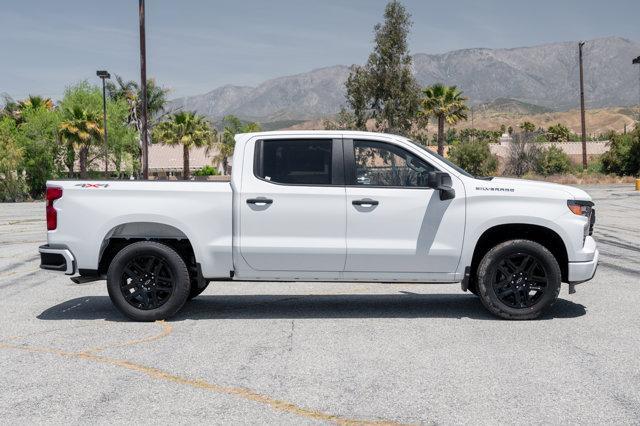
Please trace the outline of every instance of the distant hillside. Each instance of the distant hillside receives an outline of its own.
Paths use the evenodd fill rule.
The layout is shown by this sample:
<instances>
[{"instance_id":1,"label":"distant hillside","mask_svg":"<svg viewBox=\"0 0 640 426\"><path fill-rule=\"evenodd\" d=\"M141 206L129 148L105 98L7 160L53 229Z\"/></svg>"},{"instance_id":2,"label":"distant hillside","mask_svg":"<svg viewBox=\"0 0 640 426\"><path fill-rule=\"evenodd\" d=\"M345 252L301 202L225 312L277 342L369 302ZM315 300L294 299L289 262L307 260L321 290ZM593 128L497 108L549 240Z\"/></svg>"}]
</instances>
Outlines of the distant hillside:
<instances>
[{"instance_id":1,"label":"distant hillside","mask_svg":"<svg viewBox=\"0 0 640 426\"><path fill-rule=\"evenodd\" d=\"M579 103L577 42L563 42L530 47L503 49L474 48L433 55L414 54L414 66L416 78L423 85L441 82L460 87L473 105L490 104L492 109L503 108L532 113L531 108L560 111L578 107ZM234 114L244 119L262 121L307 120L335 114L344 104L344 85L350 69L346 66L339 65L269 80L256 87L236 86L224 86L204 94L173 100L169 106L195 110L216 120L227 114ZM633 105L637 103L638 70L631 65L631 59L640 55L640 43L621 38L613 37L588 41L584 48L586 101L589 108Z\"/></svg>"},{"instance_id":2,"label":"distant hillside","mask_svg":"<svg viewBox=\"0 0 640 426\"><path fill-rule=\"evenodd\" d=\"M488 130L499 130L501 126L517 128L523 121L530 121L537 127L547 128L551 125L562 123L578 134L581 132L580 115L579 109L560 112L548 112L524 114L519 111L507 111L503 108L505 104L501 104L496 110L488 107L482 109L475 107L473 123L469 114L469 119L453 127L460 129L472 127ZM602 108L586 110L586 117L587 133L596 136L612 130L622 132L626 126L627 130L633 129L638 116L638 108ZM281 128L291 130L319 130L324 129L324 119L314 119ZM430 121L427 130L432 134L437 133L436 122Z\"/></svg>"},{"instance_id":3,"label":"distant hillside","mask_svg":"<svg viewBox=\"0 0 640 426\"><path fill-rule=\"evenodd\" d=\"M529 114L537 114L549 112L553 112L552 109L529 103L519 101L514 99L499 98L493 101L484 103L473 107L474 112L481 113L484 111L490 111L495 112L526 115Z\"/></svg>"}]
</instances>

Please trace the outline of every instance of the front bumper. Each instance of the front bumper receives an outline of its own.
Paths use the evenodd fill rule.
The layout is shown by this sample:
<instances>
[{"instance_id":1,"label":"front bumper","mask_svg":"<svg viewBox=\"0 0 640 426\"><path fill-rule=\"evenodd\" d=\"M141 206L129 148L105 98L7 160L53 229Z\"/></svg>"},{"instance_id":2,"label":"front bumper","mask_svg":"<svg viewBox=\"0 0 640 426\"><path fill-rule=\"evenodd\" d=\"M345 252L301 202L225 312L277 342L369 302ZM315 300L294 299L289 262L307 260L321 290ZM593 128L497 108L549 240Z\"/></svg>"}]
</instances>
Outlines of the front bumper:
<instances>
[{"instance_id":1,"label":"front bumper","mask_svg":"<svg viewBox=\"0 0 640 426\"><path fill-rule=\"evenodd\" d=\"M39 251L41 259L40 269L63 271L68 275L73 275L76 270L76 263L75 258L69 249L63 245L47 244L39 247Z\"/></svg>"},{"instance_id":2,"label":"front bumper","mask_svg":"<svg viewBox=\"0 0 640 426\"><path fill-rule=\"evenodd\" d=\"M595 274L598 265L599 255L599 251L595 249L592 260L588 261L574 262L569 262L568 267L568 280L570 284L576 284L587 281L592 279Z\"/></svg>"}]
</instances>

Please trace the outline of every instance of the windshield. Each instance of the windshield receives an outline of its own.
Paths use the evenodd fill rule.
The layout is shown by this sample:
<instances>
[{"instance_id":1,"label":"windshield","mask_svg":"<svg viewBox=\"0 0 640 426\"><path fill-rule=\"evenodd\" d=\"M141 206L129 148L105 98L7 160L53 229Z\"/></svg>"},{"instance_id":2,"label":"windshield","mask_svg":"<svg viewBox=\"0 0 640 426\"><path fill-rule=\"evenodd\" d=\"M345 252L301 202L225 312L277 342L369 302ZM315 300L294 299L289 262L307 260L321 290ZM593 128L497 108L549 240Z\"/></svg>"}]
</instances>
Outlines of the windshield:
<instances>
[{"instance_id":1,"label":"windshield","mask_svg":"<svg viewBox=\"0 0 640 426\"><path fill-rule=\"evenodd\" d=\"M442 156L426 148L422 145L410 139L406 139L427 154L434 157L443 162L455 170L459 173L465 176L472 178L477 178L463 169Z\"/></svg>"}]
</instances>

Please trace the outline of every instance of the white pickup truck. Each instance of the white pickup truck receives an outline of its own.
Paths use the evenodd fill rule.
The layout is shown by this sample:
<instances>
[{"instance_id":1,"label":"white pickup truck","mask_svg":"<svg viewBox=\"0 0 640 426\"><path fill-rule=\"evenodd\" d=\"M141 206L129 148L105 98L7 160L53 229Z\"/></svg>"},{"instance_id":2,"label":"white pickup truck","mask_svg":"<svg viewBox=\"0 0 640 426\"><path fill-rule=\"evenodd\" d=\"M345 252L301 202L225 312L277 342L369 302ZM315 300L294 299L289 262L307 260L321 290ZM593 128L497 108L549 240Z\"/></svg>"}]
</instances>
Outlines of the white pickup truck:
<instances>
[{"instance_id":1,"label":"white pickup truck","mask_svg":"<svg viewBox=\"0 0 640 426\"><path fill-rule=\"evenodd\" d=\"M589 194L573 187L515 179L475 177L441 157L406 138L389 134L343 131L279 131L237 135L231 182L187 181L48 181L46 213L49 243L40 247L41 268L63 271L76 282L105 279L111 300L122 313L135 320L149 321L170 317L179 311L187 301L201 293L210 281L228 280L257 281L362 281L433 283L462 283L462 289L475 293L490 312L506 319L533 319L556 301L563 281L573 293L575 284L593 278L598 262L598 251L591 235L596 216Z\"/></svg>"}]
</instances>

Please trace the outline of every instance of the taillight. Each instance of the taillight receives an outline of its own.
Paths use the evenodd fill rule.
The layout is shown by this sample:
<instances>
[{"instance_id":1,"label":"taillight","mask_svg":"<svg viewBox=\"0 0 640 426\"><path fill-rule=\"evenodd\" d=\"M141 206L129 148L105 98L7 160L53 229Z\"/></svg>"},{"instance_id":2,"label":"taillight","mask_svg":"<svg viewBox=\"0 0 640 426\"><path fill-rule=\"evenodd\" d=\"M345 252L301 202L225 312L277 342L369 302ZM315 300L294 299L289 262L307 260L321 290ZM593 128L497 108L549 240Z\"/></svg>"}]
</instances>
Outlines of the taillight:
<instances>
[{"instance_id":1,"label":"taillight","mask_svg":"<svg viewBox=\"0 0 640 426\"><path fill-rule=\"evenodd\" d=\"M53 206L54 201L61 198L63 194L63 189L59 187L47 187L46 194L46 212L47 230L55 230L57 227L57 210Z\"/></svg>"}]
</instances>

